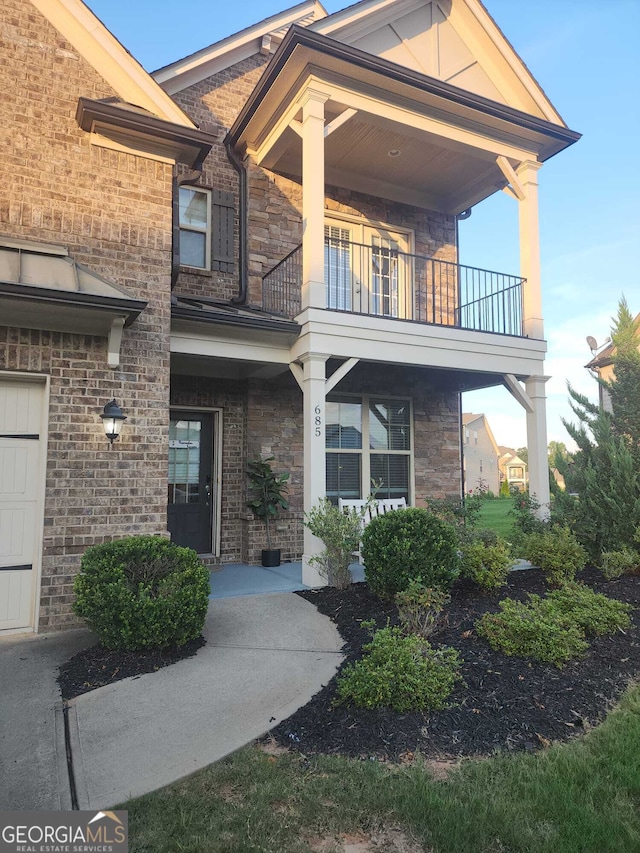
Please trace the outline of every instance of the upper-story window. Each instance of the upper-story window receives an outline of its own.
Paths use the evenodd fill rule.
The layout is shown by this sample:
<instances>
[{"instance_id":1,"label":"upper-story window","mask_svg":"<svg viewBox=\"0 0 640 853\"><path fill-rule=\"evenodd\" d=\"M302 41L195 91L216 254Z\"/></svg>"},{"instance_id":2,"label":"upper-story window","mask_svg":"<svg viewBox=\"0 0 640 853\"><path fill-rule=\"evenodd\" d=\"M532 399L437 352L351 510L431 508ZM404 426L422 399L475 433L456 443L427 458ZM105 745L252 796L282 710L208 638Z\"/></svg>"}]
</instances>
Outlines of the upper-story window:
<instances>
[{"instance_id":1,"label":"upper-story window","mask_svg":"<svg viewBox=\"0 0 640 853\"><path fill-rule=\"evenodd\" d=\"M180 253L180 265L209 270L211 265L211 194L210 190L186 186L181 186L179 190Z\"/></svg>"}]
</instances>

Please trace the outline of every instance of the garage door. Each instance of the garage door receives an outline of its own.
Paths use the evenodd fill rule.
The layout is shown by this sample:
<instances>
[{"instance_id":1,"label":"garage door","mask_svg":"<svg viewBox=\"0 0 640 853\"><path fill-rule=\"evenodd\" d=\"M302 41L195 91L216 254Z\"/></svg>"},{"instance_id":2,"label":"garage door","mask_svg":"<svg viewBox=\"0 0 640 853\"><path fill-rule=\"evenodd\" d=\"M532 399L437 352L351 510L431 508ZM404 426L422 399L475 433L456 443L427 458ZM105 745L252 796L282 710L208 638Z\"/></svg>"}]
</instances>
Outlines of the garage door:
<instances>
[{"instance_id":1,"label":"garage door","mask_svg":"<svg viewBox=\"0 0 640 853\"><path fill-rule=\"evenodd\" d=\"M41 470L40 454L42 442L40 436L44 388L41 384L3 379L0 374L0 630L28 628L33 626L35 613L34 601L38 572L37 561L41 536L38 504Z\"/></svg>"}]
</instances>

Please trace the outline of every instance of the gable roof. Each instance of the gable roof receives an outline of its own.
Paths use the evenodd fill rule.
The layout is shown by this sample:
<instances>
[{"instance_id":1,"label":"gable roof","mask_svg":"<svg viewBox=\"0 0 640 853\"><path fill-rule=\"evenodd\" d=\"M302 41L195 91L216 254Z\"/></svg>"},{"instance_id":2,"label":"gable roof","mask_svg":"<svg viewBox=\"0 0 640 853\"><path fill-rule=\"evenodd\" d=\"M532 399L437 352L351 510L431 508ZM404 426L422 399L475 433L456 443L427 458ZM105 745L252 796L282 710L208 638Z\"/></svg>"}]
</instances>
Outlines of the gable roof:
<instances>
[{"instance_id":1,"label":"gable roof","mask_svg":"<svg viewBox=\"0 0 640 853\"><path fill-rule=\"evenodd\" d=\"M497 458L500 456L500 452L491 429L487 418L485 414L462 413L462 422L465 427L476 421L482 421Z\"/></svg>"},{"instance_id":2,"label":"gable roof","mask_svg":"<svg viewBox=\"0 0 640 853\"><path fill-rule=\"evenodd\" d=\"M279 44L289 27L294 24L306 26L328 14L319 0L301 0L303 1L181 59L157 70L152 73L153 78L168 94L174 94L258 53L271 54L273 48Z\"/></svg>"},{"instance_id":3,"label":"gable roof","mask_svg":"<svg viewBox=\"0 0 640 853\"><path fill-rule=\"evenodd\" d=\"M448 83L566 127L563 120L480 0L363 0L309 25L310 29Z\"/></svg>"},{"instance_id":4,"label":"gable roof","mask_svg":"<svg viewBox=\"0 0 640 853\"><path fill-rule=\"evenodd\" d=\"M32 4L103 78L115 91L122 100L143 108L163 120L190 128L196 127L189 118L81 0L31 0Z\"/></svg>"}]
</instances>

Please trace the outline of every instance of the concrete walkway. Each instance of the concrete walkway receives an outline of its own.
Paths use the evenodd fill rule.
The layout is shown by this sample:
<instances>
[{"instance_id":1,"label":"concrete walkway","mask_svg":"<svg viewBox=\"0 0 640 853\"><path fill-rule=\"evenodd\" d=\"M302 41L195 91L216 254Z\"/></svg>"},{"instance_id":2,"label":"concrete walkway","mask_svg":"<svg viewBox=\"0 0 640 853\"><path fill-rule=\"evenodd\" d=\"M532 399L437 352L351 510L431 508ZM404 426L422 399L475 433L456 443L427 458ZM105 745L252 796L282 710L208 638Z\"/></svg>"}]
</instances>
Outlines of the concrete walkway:
<instances>
[{"instance_id":1,"label":"concrete walkway","mask_svg":"<svg viewBox=\"0 0 640 853\"><path fill-rule=\"evenodd\" d=\"M96 641L86 629L38 636L26 635L0 640L0 810L58 810L71 808L65 748L62 706L57 678L57 667L81 649Z\"/></svg>"},{"instance_id":2,"label":"concrete walkway","mask_svg":"<svg viewBox=\"0 0 640 853\"><path fill-rule=\"evenodd\" d=\"M156 789L218 760L264 733L305 704L333 676L342 659L342 641L331 621L298 595L272 594L212 600L204 631L208 643L194 656L157 672L124 680L76 698L69 705L71 744L78 800L80 809L106 808Z\"/></svg>"}]
</instances>

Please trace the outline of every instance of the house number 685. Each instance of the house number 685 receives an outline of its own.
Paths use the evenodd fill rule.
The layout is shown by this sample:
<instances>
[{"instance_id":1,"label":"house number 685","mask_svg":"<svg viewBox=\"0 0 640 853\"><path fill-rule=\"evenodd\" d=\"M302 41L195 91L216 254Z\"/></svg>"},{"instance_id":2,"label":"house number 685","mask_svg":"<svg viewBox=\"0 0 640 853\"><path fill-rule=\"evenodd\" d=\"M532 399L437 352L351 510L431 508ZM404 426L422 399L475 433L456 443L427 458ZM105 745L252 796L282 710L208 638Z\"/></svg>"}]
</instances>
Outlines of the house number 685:
<instances>
[{"instance_id":1,"label":"house number 685","mask_svg":"<svg viewBox=\"0 0 640 853\"><path fill-rule=\"evenodd\" d=\"M320 437L322 433L322 408L317 404L314 410L315 416L314 420L315 426L315 436Z\"/></svg>"}]
</instances>

